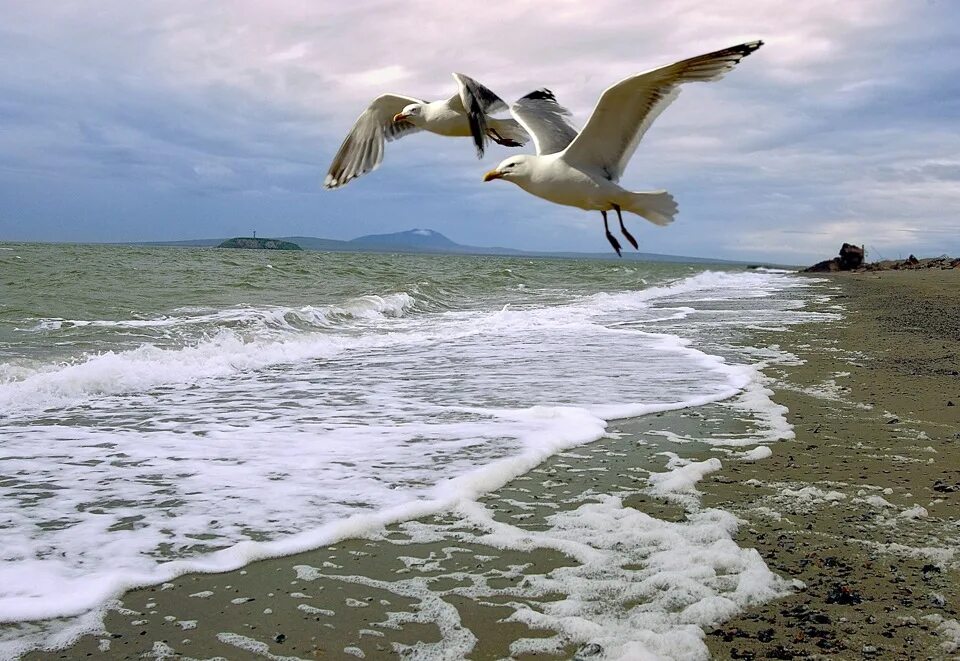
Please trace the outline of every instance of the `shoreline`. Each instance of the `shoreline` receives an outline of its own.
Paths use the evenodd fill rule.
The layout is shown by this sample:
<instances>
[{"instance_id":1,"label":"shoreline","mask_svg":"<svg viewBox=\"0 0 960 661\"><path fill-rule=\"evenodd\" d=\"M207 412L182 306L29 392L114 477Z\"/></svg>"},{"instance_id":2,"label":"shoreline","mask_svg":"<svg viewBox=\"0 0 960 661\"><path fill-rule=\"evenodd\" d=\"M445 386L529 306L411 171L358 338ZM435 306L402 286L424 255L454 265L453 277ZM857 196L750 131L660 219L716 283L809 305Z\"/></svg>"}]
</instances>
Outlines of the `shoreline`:
<instances>
[{"instance_id":1,"label":"shoreline","mask_svg":"<svg viewBox=\"0 0 960 661\"><path fill-rule=\"evenodd\" d=\"M840 288L836 301L848 309L843 322L829 328L799 327L790 348L804 364L776 367L774 400L787 406L797 436L762 464L729 465L703 485L706 503L726 504L743 520L737 540L754 545L776 573L803 581L807 588L724 622L707 637L715 658L818 658L838 654L846 658L955 658L960 652L960 526L957 519L960 498L960 407L960 354L960 274L956 270L871 272L828 276L828 284ZM792 486L793 497L778 495L775 483Z\"/></svg>"},{"instance_id":2,"label":"shoreline","mask_svg":"<svg viewBox=\"0 0 960 661\"><path fill-rule=\"evenodd\" d=\"M873 345L851 350L851 326L871 322L870 300L889 296L890 284L857 284L869 276L834 276L821 286L842 288L835 302L848 304L847 319L839 323L797 326L784 333L751 332L754 346L779 345L807 362L801 365L775 365L766 369L776 404L786 405L797 438L771 444L772 457L752 461L732 459L736 449L694 444L693 461L707 464L695 488L703 493L697 512L718 508L732 512L742 520L735 538L742 549L757 549L771 570L785 579L778 587L791 594L748 609L710 630L704 640L715 658L801 658L842 652L884 658L893 653L948 654L949 621L956 619L957 556L899 558L900 549L848 544L827 553L851 526L868 542L875 533L899 540L901 513L913 510L908 527L941 527L958 500L953 492L935 492L941 499L921 497L929 465L958 466L958 447L943 436L957 408L944 412L924 404L931 389L958 385L954 375L938 375L908 402L899 384L905 364L893 357L874 367L870 355L883 351L893 318L866 332ZM168 584L127 593L123 610L108 614L105 635L85 637L68 650L30 653L26 658L72 658L89 654L122 658L140 656L271 654L304 658L382 658L420 640L460 644L472 659L529 657L508 644L519 638L542 642L539 651L602 658L590 644L563 642L532 619L517 619L512 602L524 596L511 585L538 584L542 593L532 601L542 606L561 596L544 579L575 567L570 545L554 537L553 547L498 548L495 536L476 534L482 527L519 526L534 536L551 531L550 518L582 503L585 492L620 500L599 502L619 511L632 510L678 526L691 519L683 490L673 499L649 492L648 475L664 471L663 450L673 449L668 442L651 442L664 424L693 438L710 431L741 432L735 417L716 422L723 404L610 422L608 438L560 453L480 501L483 505L388 527L384 534L349 540L299 555L264 561L227 574L185 575ZM917 458L901 448L869 446L874 457L843 452L848 435L874 436L904 445L914 430L925 434L918 456L935 464L903 461L889 469L890 457ZM901 605L904 589L938 591L944 605ZM919 342L909 331L900 346L923 347L941 340L953 327L948 324ZM875 389L868 403L856 400L865 379L860 372L889 387ZM913 367L951 361L932 350L911 358ZM887 586L892 558L901 565ZM856 484L847 476L853 464L859 470ZM908 607L915 624L900 621ZM950 294L960 301L959 277ZM793 578L804 582L805 589L785 584ZM937 272L931 279L935 289L945 276ZM910 473L909 489L897 481ZM482 564L482 586L474 577ZM783 497L781 490L807 495ZM700 652L691 638L690 655Z\"/></svg>"}]
</instances>

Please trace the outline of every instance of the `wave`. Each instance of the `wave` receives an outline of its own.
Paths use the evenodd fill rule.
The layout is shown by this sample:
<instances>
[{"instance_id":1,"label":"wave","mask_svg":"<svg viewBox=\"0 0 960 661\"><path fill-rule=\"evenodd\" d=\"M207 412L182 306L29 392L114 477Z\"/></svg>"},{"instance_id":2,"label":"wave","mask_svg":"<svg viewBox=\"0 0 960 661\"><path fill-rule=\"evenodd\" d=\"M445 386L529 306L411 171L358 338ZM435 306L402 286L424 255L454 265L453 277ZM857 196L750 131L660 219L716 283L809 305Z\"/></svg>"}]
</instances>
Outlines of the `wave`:
<instances>
[{"instance_id":1,"label":"wave","mask_svg":"<svg viewBox=\"0 0 960 661\"><path fill-rule=\"evenodd\" d=\"M780 274L704 273L640 291L565 297L565 302L519 308L449 310L418 314L418 292L360 297L334 307L242 308L213 312L185 307L168 317L104 323L148 322L158 325L208 324L215 331L184 346L162 347L151 344L13 372L0 385L0 409L17 414L6 419L4 472L30 477L4 490L0 514L20 523L6 533L19 554L0 566L0 621L15 622L83 614L132 587L161 583L188 572L222 572L262 559L304 551L398 521L441 511L505 484L556 452L601 438L609 420L702 405L745 394L741 405L759 418L761 432L772 440L791 432L751 366L733 364L694 347L680 335L644 329L644 324L683 324L697 312L688 299L708 295L734 300L769 294L795 285ZM26 636L19 641L0 641L0 652L12 655L40 642ZM36 527L34 519L57 524Z\"/></svg>"},{"instance_id":2,"label":"wave","mask_svg":"<svg viewBox=\"0 0 960 661\"><path fill-rule=\"evenodd\" d=\"M185 346L166 346L152 341L133 349L87 354L73 360L35 366L10 363L0 368L0 409L22 414L48 407L76 405L92 398L147 392L158 387L189 388L202 381L223 378L279 365L334 358L350 352L396 347L412 347L443 338L451 341L461 337L507 329L541 329L582 323L594 317L614 329L621 322L613 316L646 309L653 313L641 320L647 324L659 321L681 321L696 311L692 306L665 306L672 299L712 293L723 300L761 297L795 284L781 275L713 272L708 271L667 284L635 291L595 294L574 299L569 303L513 310L508 304L498 311L448 311L411 319L419 300L407 292L357 297L339 305L259 308L233 308L214 312L185 308L179 314L140 320L47 320L61 327L151 328L202 326L205 332Z\"/></svg>"},{"instance_id":3,"label":"wave","mask_svg":"<svg viewBox=\"0 0 960 661\"><path fill-rule=\"evenodd\" d=\"M40 319L30 331L49 331L84 327L125 329L162 328L182 326L208 325L217 326L240 324L258 325L267 327L295 329L305 326L327 327L338 321L402 316L414 308L416 302L413 296L405 292L384 295L366 295L352 299L339 305L291 307L243 307L209 312L194 308L183 308L177 311L181 313L145 319L105 320L81 320L54 318Z\"/></svg>"}]
</instances>

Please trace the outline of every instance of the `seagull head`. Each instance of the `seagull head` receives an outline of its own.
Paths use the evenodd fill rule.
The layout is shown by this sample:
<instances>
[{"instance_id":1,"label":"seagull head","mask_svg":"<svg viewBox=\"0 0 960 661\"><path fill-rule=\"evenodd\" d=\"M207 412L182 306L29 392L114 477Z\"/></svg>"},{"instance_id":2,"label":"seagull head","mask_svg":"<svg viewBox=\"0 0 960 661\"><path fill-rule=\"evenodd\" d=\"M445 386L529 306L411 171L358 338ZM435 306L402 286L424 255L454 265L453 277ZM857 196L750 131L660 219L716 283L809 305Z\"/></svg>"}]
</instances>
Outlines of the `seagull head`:
<instances>
[{"instance_id":1,"label":"seagull head","mask_svg":"<svg viewBox=\"0 0 960 661\"><path fill-rule=\"evenodd\" d=\"M483 182L487 182L496 179L502 179L517 182L528 178L530 174L530 160L528 155L516 155L502 161L496 168L486 173L483 178Z\"/></svg>"},{"instance_id":2,"label":"seagull head","mask_svg":"<svg viewBox=\"0 0 960 661\"><path fill-rule=\"evenodd\" d=\"M393 120L394 123L405 121L416 124L421 120L423 113L423 108L421 104L414 103L403 108L402 111L394 115Z\"/></svg>"}]
</instances>

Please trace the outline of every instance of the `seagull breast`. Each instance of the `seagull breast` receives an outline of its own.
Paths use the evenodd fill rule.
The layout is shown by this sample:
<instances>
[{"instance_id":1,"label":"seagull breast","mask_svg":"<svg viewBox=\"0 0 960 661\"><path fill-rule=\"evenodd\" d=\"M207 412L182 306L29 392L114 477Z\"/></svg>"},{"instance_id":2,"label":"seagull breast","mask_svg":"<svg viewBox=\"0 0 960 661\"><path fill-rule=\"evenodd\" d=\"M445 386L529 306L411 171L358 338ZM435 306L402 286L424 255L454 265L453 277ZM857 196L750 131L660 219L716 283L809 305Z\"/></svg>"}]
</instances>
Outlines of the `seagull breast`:
<instances>
[{"instance_id":1,"label":"seagull breast","mask_svg":"<svg viewBox=\"0 0 960 661\"><path fill-rule=\"evenodd\" d=\"M572 167L562 159L560 154L550 154L541 156L530 156L528 162L528 170L526 174L512 180L525 191L554 203L589 210L609 209L611 196L620 192L620 187L611 181L576 168Z\"/></svg>"}]
</instances>

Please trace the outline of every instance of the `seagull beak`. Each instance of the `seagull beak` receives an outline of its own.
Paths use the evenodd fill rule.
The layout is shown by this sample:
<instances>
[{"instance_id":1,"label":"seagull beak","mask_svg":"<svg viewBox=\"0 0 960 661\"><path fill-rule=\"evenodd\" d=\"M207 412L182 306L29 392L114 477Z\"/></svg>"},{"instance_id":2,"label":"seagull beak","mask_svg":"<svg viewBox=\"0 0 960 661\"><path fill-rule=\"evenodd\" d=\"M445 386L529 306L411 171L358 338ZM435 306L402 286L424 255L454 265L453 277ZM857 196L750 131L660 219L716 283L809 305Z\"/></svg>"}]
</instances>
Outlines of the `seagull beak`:
<instances>
[{"instance_id":1,"label":"seagull beak","mask_svg":"<svg viewBox=\"0 0 960 661\"><path fill-rule=\"evenodd\" d=\"M488 182L492 180L502 178L502 173L497 170L491 170L484 175L483 180L484 182Z\"/></svg>"},{"instance_id":2,"label":"seagull beak","mask_svg":"<svg viewBox=\"0 0 960 661\"><path fill-rule=\"evenodd\" d=\"M399 122L405 120L407 116L401 112L394 115L393 120L394 123Z\"/></svg>"}]
</instances>

